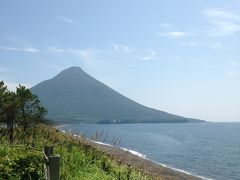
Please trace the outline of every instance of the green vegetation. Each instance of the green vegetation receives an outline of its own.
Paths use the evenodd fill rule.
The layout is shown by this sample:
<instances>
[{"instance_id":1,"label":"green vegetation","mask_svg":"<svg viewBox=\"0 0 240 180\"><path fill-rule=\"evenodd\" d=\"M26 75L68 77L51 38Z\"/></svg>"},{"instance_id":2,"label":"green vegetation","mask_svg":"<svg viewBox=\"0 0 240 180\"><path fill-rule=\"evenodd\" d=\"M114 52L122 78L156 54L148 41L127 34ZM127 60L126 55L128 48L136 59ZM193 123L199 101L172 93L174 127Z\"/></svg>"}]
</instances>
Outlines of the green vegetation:
<instances>
[{"instance_id":1,"label":"green vegetation","mask_svg":"<svg viewBox=\"0 0 240 180\"><path fill-rule=\"evenodd\" d=\"M26 134L27 128L31 127L35 127L32 135L34 140L35 133L36 127L38 122L43 119L44 115L46 115L47 111L41 104L39 99L36 95L32 94L30 90L25 87L20 85L16 89L16 93L8 90L3 81L1 81L0 84L0 122L2 122L7 125L7 134L10 142L13 143L14 139L14 128L17 126L24 128L22 129L24 133L24 138L27 138ZM34 146L34 141L32 141L32 142Z\"/></svg>"},{"instance_id":2,"label":"green vegetation","mask_svg":"<svg viewBox=\"0 0 240 180\"><path fill-rule=\"evenodd\" d=\"M77 138L63 133L57 130L41 124L38 127L36 131L35 142L35 148L31 148L26 144L31 144L32 140L31 136L26 139L22 139L24 136L22 128L16 128L14 134L15 140L13 144L8 142L7 132L6 129L1 129L0 134L0 179L31 179L38 179L43 178L44 173L43 168L43 156L41 149L47 145L54 145L56 153L61 155L61 179L84 179L88 180L95 179L121 179L125 180L130 179L134 180L146 179L150 179L149 177L127 165L120 165L118 161L109 157L98 149L91 146L85 138ZM29 128L27 132L28 135L32 134L34 128Z\"/></svg>"},{"instance_id":3,"label":"green vegetation","mask_svg":"<svg viewBox=\"0 0 240 180\"><path fill-rule=\"evenodd\" d=\"M43 166L44 160L43 162L43 157L42 152L29 149L26 147L15 147L9 146L6 144L1 144L0 147L0 178L1 180L14 179L30 179L30 177L33 179L40 179L40 177L43 177Z\"/></svg>"},{"instance_id":4,"label":"green vegetation","mask_svg":"<svg viewBox=\"0 0 240 180\"><path fill-rule=\"evenodd\" d=\"M82 137L77 138L73 136L67 135L57 130L45 125L38 123L43 120L43 118L47 111L41 104L37 96L32 94L30 90L20 85L15 92L10 92L4 84L3 82L0 82L0 122L3 122L6 127L0 125L0 180L11 180L16 179L27 180L44 179L44 156L42 150L45 146L50 145L55 147L55 154L61 154L61 169L60 173L61 179L84 179L88 180L95 179L109 180L116 179L126 180L130 179L134 180L149 179L149 177L127 165L121 165L117 160L110 157L97 148L92 146L89 141Z\"/></svg>"}]
</instances>

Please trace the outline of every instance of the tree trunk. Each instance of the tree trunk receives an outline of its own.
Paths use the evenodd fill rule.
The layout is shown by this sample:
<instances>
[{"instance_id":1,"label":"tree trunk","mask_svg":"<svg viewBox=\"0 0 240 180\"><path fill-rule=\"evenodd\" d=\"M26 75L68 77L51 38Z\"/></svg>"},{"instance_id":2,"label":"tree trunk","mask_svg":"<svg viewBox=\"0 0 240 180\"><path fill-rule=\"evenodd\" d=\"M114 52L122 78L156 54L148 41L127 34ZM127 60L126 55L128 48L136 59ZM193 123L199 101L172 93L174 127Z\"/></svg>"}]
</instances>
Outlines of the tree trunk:
<instances>
[{"instance_id":1,"label":"tree trunk","mask_svg":"<svg viewBox=\"0 0 240 180\"><path fill-rule=\"evenodd\" d=\"M36 131L37 123L37 117L34 122L33 136L32 143L32 147L33 147L36 145L34 144Z\"/></svg>"},{"instance_id":2,"label":"tree trunk","mask_svg":"<svg viewBox=\"0 0 240 180\"><path fill-rule=\"evenodd\" d=\"M13 144L13 139L14 125L14 121L15 117L14 110L12 107L9 107L6 111L7 127L8 134L9 138L11 144Z\"/></svg>"},{"instance_id":3,"label":"tree trunk","mask_svg":"<svg viewBox=\"0 0 240 180\"><path fill-rule=\"evenodd\" d=\"M23 119L24 126L23 129L24 127L23 131L25 132L27 128L27 124L25 115L25 111L24 107L22 107L22 111Z\"/></svg>"}]
</instances>

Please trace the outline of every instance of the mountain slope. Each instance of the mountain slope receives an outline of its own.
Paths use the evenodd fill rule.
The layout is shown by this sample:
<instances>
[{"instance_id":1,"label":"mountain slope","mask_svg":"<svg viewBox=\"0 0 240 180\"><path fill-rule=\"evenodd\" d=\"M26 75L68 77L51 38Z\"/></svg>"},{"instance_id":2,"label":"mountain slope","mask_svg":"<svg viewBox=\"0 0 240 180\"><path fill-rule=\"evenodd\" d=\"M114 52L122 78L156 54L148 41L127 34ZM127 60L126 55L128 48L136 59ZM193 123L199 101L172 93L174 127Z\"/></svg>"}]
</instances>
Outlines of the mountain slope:
<instances>
[{"instance_id":1,"label":"mountain slope","mask_svg":"<svg viewBox=\"0 0 240 180\"><path fill-rule=\"evenodd\" d=\"M61 72L53 78L42 82L31 88L32 92L38 95L41 101L49 111L48 114L49 119L68 121L88 122L107 123L118 123L151 122L196 122L199 120L185 118L143 106L120 94L92 77L86 73L79 67L71 67Z\"/></svg>"}]
</instances>

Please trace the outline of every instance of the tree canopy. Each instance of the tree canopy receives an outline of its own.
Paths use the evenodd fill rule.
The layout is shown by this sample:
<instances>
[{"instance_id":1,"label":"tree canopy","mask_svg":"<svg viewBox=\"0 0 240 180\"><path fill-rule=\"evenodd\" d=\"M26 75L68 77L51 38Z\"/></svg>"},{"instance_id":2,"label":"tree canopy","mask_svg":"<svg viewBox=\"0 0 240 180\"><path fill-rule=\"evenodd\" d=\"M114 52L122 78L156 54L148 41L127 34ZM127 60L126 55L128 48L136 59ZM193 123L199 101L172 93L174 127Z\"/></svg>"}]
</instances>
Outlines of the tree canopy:
<instances>
[{"instance_id":1,"label":"tree canopy","mask_svg":"<svg viewBox=\"0 0 240 180\"><path fill-rule=\"evenodd\" d=\"M16 88L16 92L13 92L7 89L7 87L2 80L1 82L0 80L0 122L6 124L9 134L9 138L11 142L13 139L13 135L14 127L18 126L23 128L24 133L28 127L33 127L35 131L37 123L41 120L43 119L47 112L47 111L41 103L38 97L32 93L29 89L24 86L20 85ZM34 135L35 132L33 132L33 137Z\"/></svg>"}]
</instances>

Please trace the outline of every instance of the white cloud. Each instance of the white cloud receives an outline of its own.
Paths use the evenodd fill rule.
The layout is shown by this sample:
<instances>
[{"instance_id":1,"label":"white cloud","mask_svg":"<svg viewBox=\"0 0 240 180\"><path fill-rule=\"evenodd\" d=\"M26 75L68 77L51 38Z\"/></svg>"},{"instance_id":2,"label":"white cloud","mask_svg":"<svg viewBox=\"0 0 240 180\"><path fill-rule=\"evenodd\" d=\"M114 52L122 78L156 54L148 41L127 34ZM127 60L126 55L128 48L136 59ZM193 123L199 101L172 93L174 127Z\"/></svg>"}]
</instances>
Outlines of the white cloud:
<instances>
[{"instance_id":1,"label":"white cloud","mask_svg":"<svg viewBox=\"0 0 240 180\"><path fill-rule=\"evenodd\" d=\"M223 9L217 8L206 8L203 12L203 14L207 17L212 18L223 19L227 19L232 21L233 20L239 21L240 20L240 16L233 13L229 11Z\"/></svg>"},{"instance_id":2,"label":"white cloud","mask_svg":"<svg viewBox=\"0 0 240 180\"><path fill-rule=\"evenodd\" d=\"M93 55L93 50L89 49L85 49L87 50L82 50L78 52L78 54L82 59L87 60L91 59Z\"/></svg>"},{"instance_id":3,"label":"white cloud","mask_svg":"<svg viewBox=\"0 0 240 180\"><path fill-rule=\"evenodd\" d=\"M168 28L172 26L171 24L167 23L163 23L159 26L163 28Z\"/></svg>"},{"instance_id":4,"label":"white cloud","mask_svg":"<svg viewBox=\"0 0 240 180\"><path fill-rule=\"evenodd\" d=\"M167 35L168 35L176 37L181 37L186 36L186 33L185 32L177 31L171 31L173 32L168 32Z\"/></svg>"},{"instance_id":5,"label":"white cloud","mask_svg":"<svg viewBox=\"0 0 240 180\"><path fill-rule=\"evenodd\" d=\"M236 61L234 61L230 64L235 67L240 67L240 63Z\"/></svg>"},{"instance_id":6,"label":"white cloud","mask_svg":"<svg viewBox=\"0 0 240 180\"><path fill-rule=\"evenodd\" d=\"M14 51L19 51L19 48L9 47L2 47L1 45L0 50Z\"/></svg>"},{"instance_id":7,"label":"white cloud","mask_svg":"<svg viewBox=\"0 0 240 180\"><path fill-rule=\"evenodd\" d=\"M55 47L48 47L48 51L51 52L59 54L66 53L64 54L69 54L78 56L82 59L84 60L88 60L91 59L91 58L93 55L95 51L95 49L83 49L67 48L61 48L57 47L53 46Z\"/></svg>"},{"instance_id":8,"label":"white cloud","mask_svg":"<svg viewBox=\"0 0 240 180\"><path fill-rule=\"evenodd\" d=\"M221 42L217 42L210 45L210 47L214 49L221 49L222 47L222 43Z\"/></svg>"},{"instance_id":9,"label":"white cloud","mask_svg":"<svg viewBox=\"0 0 240 180\"><path fill-rule=\"evenodd\" d=\"M18 48L14 47L8 47L0 46L0 50L11 51L20 52L35 53L41 52L39 51L41 50L31 47Z\"/></svg>"},{"instance_id":10,"label":"white cloud","mask_svg":"<svg viewBox=\"0 0 240 180\"><path fill-rule=\"evenodd\" d=\"M224 73L226 74L226 75L230 77L235 77L240 75L240 62L238 61L233 61L229 63L229 68L232 68Z\"/></svg>"},{"instance_id":11,"label":"white cloud","mask_svg":"<svg viewBox=\"0 0 240 180\"><path fill-rule=\"evenodd\" d=\"M120 44L111 44L111 48L112 47L114 51L119 52L125 54L126 54L130 53L134 51L134 47L133 49L132 47Z\"/></svg>"},{"instance_id":12,"label":"white cloud","mask_svg":"<svg viewBox=\"0 0 240 180\"><path fill-rule=\"evenodd\" d=\"M56 18L59 20L63 21L63 22L71 24L76 23L76 21L70 18L62 16L57 16Z\"/></svg>"},{"instance_id":13,"label":"white cloud","mask_svg":"<svg viewBox=\"0 0 240 180\"><path fill-rule=\"evenodd\" d=\"M233 12L229 10L217 8L206 8L201 12L203 16L207 21L207 26L203 28L204 27L198 27L196 28L200 30L195 31L191 30L186 30L182 31L174 30L173 25L166 23L161 24L160 26L162 30L160 32L156 33L157 36L161 36L175 39L180 38L186 37L192 36L190 37L197 36L219 36L235 34L240 32L240 14ZM195 44L192 45L188 44L188 46L195 46Z\"/></svg>"},{"instance_id":14,"label":"white cloud","mask_svg":"<svg viewBox=\"0 0 240 180\"><path fill-rule=\"evenodd\" d=\"M179 45L189 47L200 47L207 48L211 48L216 50L224 48L223 47L223 43L221 42L214 42L200 41L201 42L195 41L191 41L187 42L180 42Z\"/></svg>"},{"instance_id":15,"label":"white cloud","mask_svg":"<svg viewBox=\"0 0 240 180\"><path fill-rule=\"evenodd\" d=\"M168 59L173 60L180 60L182 58L179 56L171 56L169 57L168 58Z\"/></svg>"},{"instance_id":16,"label":"white cloud","mask_svg":"<svg viewBox=\"0 0 240 180\"><path fill-rule=\"evenodd\" d=\"M40 52L40 50L34 48L28 47L29 48L25 48L21 49L22 51L34 53Z\"/></svg>"},{"instance_id":17,"label":"white cloud","mask_svg":"<svg viewBox=\"0 0 240 180\"><path fill-rule=\"evenodd\" d=\"M50 52L57 53L63 53L67 51L66 49L60 48L53 46L52 47L48 47L48 51Z\"/></svg>"},{"instance_id":18,"label":"white cloud","mask_svg":"<svg viewBox=\"0 0 240 180\"><path fill-rule=\"evenodd\" d=\"M90 63L96 60L98 61L101 60L106 61L110 60L116 62L117 59L121 59L121 63L124 60L128 59L137 60L146 60L144 61L159 59L157 52L151 49L145 50L140 50L136 48L120 44L110 44L110 48L104 49L87 48L83 49L73 48L64 48L55 46L49 47L47 48L47 52L62 55L72 55L76 57L78 57L83 60L85 60L86 63Z\"/></svg>"},{"instance_id":19,"label":"white cloud","mask_svg":"<svg viewBox=\"0 0 240 180\"><path fill-rule=\"evenodd\" d=\"M209 22L210 26L206 31L206 35L211 36L216 36L233 34L239 32L240 32L240 15L237 14L223 9L211 8L206 8L202 13L207 20Z\"/></svg>"},{"instance_id":20,"label":"white cloud","mask_svg":"<svg viewBox=\"0 0 240 180\"><path fill-rule=\"evenodd\" d=\"M238 75L239 73L238 72L233 70L230 70L226 72L227 76L232 77L234 77Z\"/></svg>"},{"instance_id":21,"label":"white cloud","mask_svg":"<svg viewBox=\"0 0 240 180\"><path fill-rule=\"evenodd\" d=\"M152 60L157 58L156 53L156 51L152 50L148 50L147 53L148 54L142 57L140 57L140 59L145 60Z\"/></svg>"},{"instance_id":22,"label":"white cloud","mask_svg":"<svg viewBox=\"0 0 240 180\"><path fill-rule=\"evenodd\" d=\"M188 42L182 42L178 43L182 46L186 46L191 47L199 46L201 44L199 42L195 41L192 41Z\"/></svg>"},{"instance_id":23,"label":"white cloud","mask_svg":"<svg viewBox=\"0 0 240 180\"><path fill-rule=\"evenodd\" d=\"M101 60L99 59L108 60L112 60L117 58L121 58L122 59L126 57L133 56L135 52L135 48L128 46L120 44L109 44L110 48L104 49L89 48L85 48L81 49L82 48L61 47L53 46L47 48L47 52L62 55L60 54L65 55L63 54L72 55L78 57L84 60Z\"/></svg>"},{"instance_id":24,"label":"white cloud","mask_svg":"<svg viewBox=\"0 0 240 180\"><path fill-rule=\"evenodd\" d=\"M158 34L156 35L161 36L171 38L181 38L187 36L187 33L182 31L167 31L163 32L156 33Z\"/></svg>"}]
</instances>

